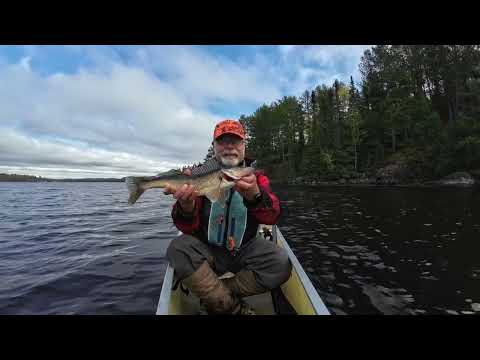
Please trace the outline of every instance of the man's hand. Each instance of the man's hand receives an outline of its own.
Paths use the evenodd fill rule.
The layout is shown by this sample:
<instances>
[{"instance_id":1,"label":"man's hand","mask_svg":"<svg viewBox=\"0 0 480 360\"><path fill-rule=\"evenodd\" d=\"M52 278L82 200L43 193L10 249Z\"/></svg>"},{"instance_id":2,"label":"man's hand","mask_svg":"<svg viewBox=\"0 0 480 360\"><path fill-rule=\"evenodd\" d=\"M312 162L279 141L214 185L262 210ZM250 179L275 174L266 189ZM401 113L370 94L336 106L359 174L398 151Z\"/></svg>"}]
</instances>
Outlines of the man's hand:
<instances>
[{"instance_id":1,"label":"man's hand","mask_svg":"<svg viewBox=\"0 0 480 360\"><path fill-rule=\"evenodd\" d=\"M235 188L243 197L249 201L253 201L255 197L260 191L255 174L252 174L245 176L235 182Z\"/></svg>"},{"instance_id":2,"label":"man's hand","mask_svg":"<svg viewBox=\"0 0 480 360\"><path fill-rule=\"evenodd\" d=\"M189 213L193 212L195 204L195 198L198 197L198 193L194 189L193 185L184 184L183 186L176 191L169 186L165 187L164 194L173 194L173 197L178 200L181 207L184 212ZM191 174L191 169L186 169L183 174L190 176Z\"/></svg>"}]
</instances>

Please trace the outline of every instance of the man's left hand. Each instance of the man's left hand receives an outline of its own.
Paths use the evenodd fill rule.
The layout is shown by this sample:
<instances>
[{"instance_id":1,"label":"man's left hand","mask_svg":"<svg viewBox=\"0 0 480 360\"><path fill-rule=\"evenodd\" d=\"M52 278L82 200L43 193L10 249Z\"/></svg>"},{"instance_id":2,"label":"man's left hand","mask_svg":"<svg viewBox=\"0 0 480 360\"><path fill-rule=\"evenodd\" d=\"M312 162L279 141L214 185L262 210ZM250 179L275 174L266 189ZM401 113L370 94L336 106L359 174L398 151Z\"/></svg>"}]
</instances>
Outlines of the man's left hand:
<instances>
[{"instance_id":1,"label":"man's left hand","mask_svg":"<svg viewBox=\"0 0 480 360\"><path fill-rule=\"evenodd\" d=\"M260 191L255 174L252 174L245 176L235 182L235 190L242 194L240 195L249 201L253 201L255 197Z\"/></svg>"}]
</instances>

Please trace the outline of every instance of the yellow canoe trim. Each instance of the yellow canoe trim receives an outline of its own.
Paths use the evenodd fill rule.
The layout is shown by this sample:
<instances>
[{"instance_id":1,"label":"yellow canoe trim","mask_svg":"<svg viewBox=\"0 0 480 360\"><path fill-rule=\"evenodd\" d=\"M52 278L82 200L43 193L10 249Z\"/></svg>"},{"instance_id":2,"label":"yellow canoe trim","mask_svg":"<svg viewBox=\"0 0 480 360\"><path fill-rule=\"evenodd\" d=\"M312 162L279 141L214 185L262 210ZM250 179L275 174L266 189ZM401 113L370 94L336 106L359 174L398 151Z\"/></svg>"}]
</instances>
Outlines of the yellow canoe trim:
<instances>
[{"instance_id":1,"label":"yellow canoe trim","mask_svg":"<svg viewBox=\"0 0 480 360\"><path fill-rule=\"evenodd\" d=\"M297 272L292 267L292 272L290 277L288 281L281 286L282 291L289 302L296 311L298 315L316 315L314 308L301 282ZM277 242L278 247L283 247L281 242Z\"/></svg>"}]
</instances>

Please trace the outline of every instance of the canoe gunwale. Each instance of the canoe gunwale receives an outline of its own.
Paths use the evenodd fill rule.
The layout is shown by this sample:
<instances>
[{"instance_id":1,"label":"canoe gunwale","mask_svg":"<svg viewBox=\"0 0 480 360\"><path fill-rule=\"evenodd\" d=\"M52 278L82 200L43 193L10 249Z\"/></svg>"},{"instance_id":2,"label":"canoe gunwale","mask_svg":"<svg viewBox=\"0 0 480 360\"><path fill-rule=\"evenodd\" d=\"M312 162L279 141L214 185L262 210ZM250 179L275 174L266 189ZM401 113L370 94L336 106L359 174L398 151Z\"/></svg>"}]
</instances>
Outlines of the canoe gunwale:
<instances>
[{"instance_id":1,"label":"canoe gunwale","mask_svg":"<svg viewBox=\"0 0 480 360\"><path fill-rule=\"evenodd\" d=\"M287 253L292 263L293 271L295 271L299 277L306 294L310 301L317 315L331 315L324 303L321 299L306 273L283 236L278 227L279 226L274 226L276 234L276 240L280 243Z\"/></svg>"},{"instance_id":2,"label":"canoe gunwale","mask_svg":"<svg viewBox=\"0 0 480 360\"><path fill-rule=\"evenodd\" d=\"M156 315L169 315L169 307L172 291L172 287L174 275L174 269L168 264L164 278L157 308Z\"/></svg>"}]
</instances>

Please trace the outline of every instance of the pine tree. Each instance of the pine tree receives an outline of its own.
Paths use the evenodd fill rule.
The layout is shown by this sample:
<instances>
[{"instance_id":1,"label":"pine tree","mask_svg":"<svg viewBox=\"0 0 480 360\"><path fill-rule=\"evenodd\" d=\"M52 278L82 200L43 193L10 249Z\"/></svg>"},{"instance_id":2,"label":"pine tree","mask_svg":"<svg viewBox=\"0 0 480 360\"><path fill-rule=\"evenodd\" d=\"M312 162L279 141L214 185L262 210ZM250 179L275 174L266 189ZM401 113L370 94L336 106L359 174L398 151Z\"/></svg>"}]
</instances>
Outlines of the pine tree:
<instances>
[{"instance_id":1,"label":"pine tree","mask_svg":"<svg viewBox=\"0 0 480 360\"><path fill-rule=\"evenodd\" d=\"M210 159L214 157L214 153L213 142L208 149L207 152L207 153L203 161L203 163L207 162Z\"/></svg>"}]
</instances>

